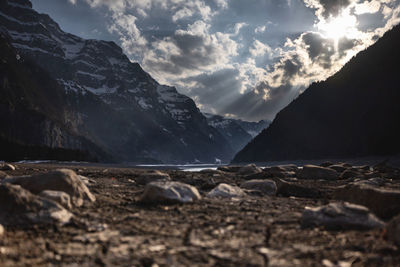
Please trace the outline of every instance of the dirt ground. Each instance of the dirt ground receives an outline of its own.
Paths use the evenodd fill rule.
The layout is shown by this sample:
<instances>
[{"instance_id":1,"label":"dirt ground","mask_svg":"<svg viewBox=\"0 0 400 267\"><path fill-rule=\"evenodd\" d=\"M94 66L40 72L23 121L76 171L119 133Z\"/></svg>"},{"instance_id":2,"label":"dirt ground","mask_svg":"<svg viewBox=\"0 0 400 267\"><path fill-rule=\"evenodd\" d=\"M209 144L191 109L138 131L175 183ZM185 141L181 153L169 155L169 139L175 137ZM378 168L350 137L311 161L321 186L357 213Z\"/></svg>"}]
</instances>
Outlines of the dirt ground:
<instances>
[{"instance_id":1,"label":"dirt ground","mask_svg":"<svg viewBox=\"0 0 400 267\"><path fill-rule=\"evenodd\" d=\"M179 171L168 171L172 179L196 186L204 198L192 204L178 205L144 205L137 201L145 186L135 184L135 177L146 170L122 168L65 166L94 181L88 187L96 197L97 201L72 210L74 217L70 224L62 226L46 226L6 227L5 232L0 238L0 266L256 266L400 266L400 249L385 239L385 231L381 229L366 231L328 231L322 228L314 228L302 229L300 224L301 214L306 206L317 206L329 203L329 191L345 182L341 181L303 181L304 184L315 187L326 193L325 197L317 199L273 196L251 196L235 201L209 199L203 196L218 183L240 184L242 179L233 175L216 175L201 173L190 173ZM19 164L16 171L7 173L14 176L44 172L61 166ZM400 187L400 182L393 181L394 187Z\"/></svg>"}]
</instances>

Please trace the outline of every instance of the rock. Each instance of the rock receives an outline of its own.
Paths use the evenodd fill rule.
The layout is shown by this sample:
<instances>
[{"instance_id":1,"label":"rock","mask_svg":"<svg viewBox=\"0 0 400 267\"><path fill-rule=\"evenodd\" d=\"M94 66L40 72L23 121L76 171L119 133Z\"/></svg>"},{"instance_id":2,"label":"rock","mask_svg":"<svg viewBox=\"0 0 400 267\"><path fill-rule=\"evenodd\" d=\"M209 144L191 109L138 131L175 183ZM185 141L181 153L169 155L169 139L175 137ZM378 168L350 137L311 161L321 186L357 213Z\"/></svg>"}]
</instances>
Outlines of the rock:
<instances>
[{"instance_id":1,"label":"rock","mask_svg":"<svg viewBox=\"0 0 400 267\"><path fill-rule=\"evenodd\" d=\"M386 228L387 232L388 239L395 243L396 245L400 247L400 215L398 215L389 222Z\"/></svg>"},{"instance_id":2,"label":"rock","mask_svg":"<svg viewBox=\"0 0 400 267\"><path fill-rule=\"evenodd\" d=\"M305 165L304 167L297 172L297 178L302 179L311 179L320 180L318 179L325 180L336 180L338 177L338 173L334 170L329 168L312 165Z\"/></svg>"},{"instance_id":3,"label":"rock","mask_svg":"<svg viewBox=\"0 0 400 267\"><path fill-rule=\"evenodd\" d=\"M221 175L225 173L224 172L219 170L211 169L204 169L200 171L200 173L205 174L209 174L214 175L212 174L217 174Z\"/></svg>"},{"instance_id":4,"label":"rock","mask_svg":"<svg viewBox=\"0 0 400 267\"><path fill-rule=\"evenodd\" d=\"M8 177L7 173L6 173L2 171L0 171L0 179L3 179Z\"/></svg>"},{"instance_id":5,"label":"rock","mask_svg":"<svg viewBox=\"0 0 400 267\"><path fill-rule=\"evenodd\" d=\"M61 169L60 170L52 171L47 173L29 176L25 176L17 177L7 178L2 181L3 184L6 183L16 184L21 186L29 191L34 194L38 194L46 190L61 191L66 193L70 195L72 202L72 204L79 207L83 205L84 200L88 200L92 202L96 200L87 187L76 174L73 170Z\"/></svg>"},{"instance_id":6,"label":"rock","mask_svg":"<svg viewBox=\"0 0 400 267\"><path fill-rule=\"evenodd\" d=\"M260 173L262 172L262 169L258 167L254 164L250 164L242 167L238 170L238 174L243 175L248 175Z\"/></svg>"},{"instance_id":7,"label":"rock","mask_svg":"<svg viewBox=\"0 0 400 267\"><path fill-rule=\"evenodd\" d=\"M29 225L33 223L36 224L48 224L55 223L64 224L69 222L72 217L72 214L58 204L50 200L45 199L35 195L18 185L2 184L0 187L0 223L6 225Z\"/></svg>"},{"instance_id":8,"label":"rock","mask_svg":"<svg viewBox=\"0 0 400 267\"><path fill-rule=\"evenodd\" d=\"M142 174L135 179L136 183L143 185L153 182L158 181L170 181L171 179L169 175L169 174L161 172L157 170L155 170L150 172Z\"/></svg>"},{"instance_id":9,"label":"rock","mask_svg":"<svg viewBox=\"0 0 400 267\"><path fill-rule=\"evenodd\" d=\"M46 191L43 191L38 195L44 198L49 199L58 203L65 208L70 210L72 208L71 203L70 197L67 193L60 191L44 190Z\"/></svg>"},{"instance_id":10,"label":"rock","mask_svg":"<svg viewBox=\"0 0 400 267\"><path fill-rule=\"evenodd\" d=\"M328 161L326 162L324 162L319 165L322 167L328 167L334 165L332 162Z\"/></svg>"},{"instance_id":11,"label":"rock","mask_svg":"<svg viewBox=\"0 0 400 267\"><path fill-rule=\"evenodd\" d=\"M249 180L251 181L247 181L241 184L241 188L252 190L260 191L262 194L272 196L276 195L277 189L276 183L274 181L270 180Z\"/></svg>"},{"instance_id":12,"label":"rock","mask_svg":"<svg viewBox=\"0 0 400 267\"><path fill-rule=\"evenodd\" d=\"M386 180L382 178L370 178L372 179L364 180L359 180L354 182L353 184L359 185L376 186L381 186L385 184L386 182Z\"/></svg>"},{"instance_id":13,"label":"rock","mask_svg":"<svg viewBox=\"0 0 400 267\"><path fill-rule=\"evenodd\" d=\"M242 167L243 166L221 166L217 168L217 170L225 172L235 173L239 171Z\"/></svg>"},{"instance_id":14,"label":"rock","mask_svg":"<svg viewBox=\"0 0 400 267\"><path fill-rule=\"evenodd\" d=\"M240 187L236 186L229 185L224 183L221 183L211 191L207 194L207 197L212 198L228 198L232 199L233 198L239 198L244 197L247 195L246 194Z\"/></svg>"},{"instance_id":15,"label":"rock","mask_svg":"<svg viewBox=\"0 0 400 267\"><path fill-rule=\"evenodd\" d=\"M340 176L341 179L357 178L364 177L362 176L364 175L359 172L355 170L351 169L349 170L347 170L343 172Z\"/></svg>"},{"instance_id":16,"label":"rock","mask_svg":"<svg viewBox=\"0 0 400 267\"><path fill-rule=\"evenodd\" d=\"M97 182L92 179L88 179L90 178L80 175L78 175L78 177L85 185L96 184L96 183Z\"/></svg>"},{"instance_id":17,"label":"rock","mask_svg":"<svg viewBox=\"0 0 400 267\"><path fill-rule=\"evenodd\" d=\"M366 230L383 227L384 223L380 220L365 207L345 202L338 203L333 203L323 206L314 208L306 207L302 215L302 219L301 223L303 227L307 227L322 226L330 230Z\"/></svg>"},{"instance_id":18,"label":"rock","mask_svg":"<svg viewBox=\"0 0 400 267\"><path fill-rule=\"evenodd\" d=\"M202 199L197 189L190 185L178 182L164 181L155 181L147 184L144 191L143 195L141 197L141 202L146 203L159 203L166 204L183 203L187 203Z\"/></svg>"},{"instance_id":19,"label":"rock","mask_svg":"<svg viewBox=\"0 0 400 267\"><path fill-rule=\"evenodd\" d=\"M14 171L16 170L15 166L5 163L7 164L3 164L0 168L0 170L5 171Z\"/></svg>"},{"instance_id":20,"label":"rock","mask_svg":"<svg viewBox=\"0 0 400 267\"><path fill-rule=\"evenodd\" d=\"M334 170L338 172L339 173L341 173L347 170L349 168L342 166L344 165L338 164L333 165L329 166L329 168Z\"/></svg>"},{"instance_id":21,"label":"rock","mask_svg":"<svg viewBox=\"0 0 400 267\"><path fill-rule=\"evenodd\" d=\"M395 216L400 213L400 191L396 190L390 190L382 189L364 185L356 184L351 184L340 188L334 191L333 196L334 199L341 200L365 206L378 216L383 219L389 219Z\"/></svg>"},{"instance_id":22,"label":"rock","mask_svg":"<svg viewBox=\"0 0 400 267\"><path fill-rule=\"evenodd\" d=\"M288 197L295 196L293 197L313 198L319 198L323 195L322 194L318 189L304 186L292 183L287 182L277 178L273 178L277 186L277 195L279 195L284 197Z\"/></svg>"},{"instance_id":23,"label":"rock","mask_svg":"<svg viewBox=\"0 0 400 267\"><path fill-rule=\"evenodd\" d=\"M3 226L3 225L0 224L0 237L4 234L5 230Z\"/></svg>"},{"instance_id":24,"label":"rock","mask_svg":"<svg viewBox=\"0 0 400 267\"><path fill-rule=\"evenodd\" d=\"M263 174L267 177L274 177L283 178L287 175L286 174L287 171L283 168L279 166L275 166L267 168L266 167L263 171Z\"/></svg>"}]
</instances>

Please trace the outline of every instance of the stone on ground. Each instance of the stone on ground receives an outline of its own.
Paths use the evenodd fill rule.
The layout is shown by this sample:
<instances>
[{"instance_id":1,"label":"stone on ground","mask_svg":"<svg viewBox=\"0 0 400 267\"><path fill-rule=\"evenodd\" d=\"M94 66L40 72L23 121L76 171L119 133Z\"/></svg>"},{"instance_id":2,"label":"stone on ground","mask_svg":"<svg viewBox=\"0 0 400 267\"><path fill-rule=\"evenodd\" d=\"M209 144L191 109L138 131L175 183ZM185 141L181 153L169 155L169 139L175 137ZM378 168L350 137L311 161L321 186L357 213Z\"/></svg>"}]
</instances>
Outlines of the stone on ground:
<instances>
[{"instance_id":1,"label":"stone on ground","mask_svg":"<svg viewBox=\"0 0 400 267\"><path fill-rule=\"evenodd\" d=\"M276 183L274 181L270 180L249 180L251 181L247 181L241 184L241 188L251 190L255 190L260 192L264 195L268 195L271 196L276 195L277 189Z\"/></svg>"},{"instance_id":2,"label":"stone on ground","mask_svg":"<svg viewBox=\"0 0 400 267\"><path fill-rule=\"evenodd\" d=\"M298 170L297 174L297 178L302 179L325 180L336 180L338 177L338 173L334 170L329 168L312 165L306 165L302 167L304 168Z\"/></svg>"},{"instance_id":3,"label":"stone on ground","mask_svg":"<svg viewBox=\"0 0 400 267\"><path fill-rule=\"evenodd\" d=\"M365 206L378 216L383 219L389 219L395 216L400 213L400 190L391 190L383 189L365 185L355 184L350 184L343 187L336 189L333 194L333 199L341 200Z\"/></svg>"},{"instance_id":4,"label":"stone on ground","mask_svg":"<svg viewBox=\"0 0 400 267\"><path fill-rule=\"evenodd\" d=\"M141 202L147 203L164 204L183 203L187 203L202 199L197 189L190 185L178 182L166 181L155 181L147 184L145 188L144 192L141 197Z\"/></svg>"},{"instance_id":5,"label":"stone on ground","mask_svg":"<svg viewBox=\"0 0 400 267\"><path fill-rule=\"evenodd\" d=\"M9 164L5 163L7 164L4 164L0 166L0 170L5 171L15 171L16 169L14 165Z\"/></svg>"},{"instance_id":6,"label":"stone on ground","mask_svg":"<svg viewBox=\"0 0 400 267\"><path fill-rule=\"evenodd\" d=\"M314 208L306 207L302 215L302 221L301 223L303 227L315 227L322 226L330 230L366 230L383 227L384 223L373 214L366 207L345 202L338 203L333 203L323 206Z\"/></svg>"},{"instance_id":7,"label":"stone on ground","mask_svg":"<svg viewBox=\"0 0 400 267\"><path fill-rule=\"evenodd\" d=\"M389 222L386 229L387 229L387 233L388 239L395 243L396 245L400 247L400 215L398 215Z\"/></svg>"},{"instance_id":8,"label":"stone on ground","mask_svg":"<svg viewBox=\"0 0 400 267\"><path fill-rule=\"evenodd\" d=\"M72 214L58 204L50 200L45 199L35 195L18 185L2 184L0 187L0 223L4 225L20 225L43 224L50 224L55 223L60 224L64 224L69 222L72 216Z\"/></svg>"},{"instance_id":9,"label":"stone on ground","mask_svg":"<svg viewBox=\"0 0 400 267\"><path fill-rule=\"evenodd\" d=\"M262 169L258 167L254 164L250 164L242 167L238 170L238 174L243 175L250 175L263 172L262 171Z\"/></svg>"},{"instance_id":10,"label":"stone on ground","mask_svg":"<svg viewBox=\"0 0 400 267\"><path fill-rule=\"evenodd\" d=\"M73 205L78 206L83 206L84 200L88 200L92 202L96 201L95 197L89 190L85 184L74 171L66 169L59 169L61 170L52 171L47 173L29 176L25 176L8 178L4 179L1 183L6 183L17 184L30 191L31 193L38 194L43 191L47 190L60 191L64 192L70 195Z\"/></svg>"},{"instance_id":11,"label":"stone on ground","mask_svg":"<svg viewBox=\"0 0 400 267\"><path fill-rule=\"evenodd\" d=\"M245 192L239 187L237 186L230 185L223 183L221 183L211 191L207 194L207 197L212 198L228 198L230 199L235 198L240 198L246 196Z\"/></svg>"},{"instance_id":12,"label":"stone on ground","mask_svg":"<svg viewBox=\"0 0 400 267\"><path fill-rule=\"evenodd\" d=\"M70 197L67 193L60 191L44 190L46 191L43 191L38 195L46 199L49 199L55 202L56 202L65 208L70 210L72 207Z\"/></svg>"},{"instance_id":13,"label":"stone on ground","mask_svg":"<svg viewBox=\"0 0 400 267\"><path fill-rule=\"evenodd\" d=\"M314 198L319 198L321 197L321 193L318 189L309 187L306 187L298 184L287 182L278 178L273 178L277 186L277 195L279 195L285 197L291 197Z\"/></svg>"},{"instance_id":14,"label":"stone on ground","mask_svg":"<svg viewBox=\"0 0 400 267\"><path fill-rule=\"evenodd\" d=\"M0 237L4 234L5 230L3 226L3 225L0 224Z\"/></svg>"},{"instance_id":15,"label":"stone on ground","mask_svg":"<svg viewBox=\"0 0 400 267\"><path fill-rule=\"evenodd\" d=\"M143 185L145 185L152 182L159 181L170 181L171 179L169 175L160 171L156 170L141 174L136 178L135 179L136 183Z\"/></svg>"}]
</instances>

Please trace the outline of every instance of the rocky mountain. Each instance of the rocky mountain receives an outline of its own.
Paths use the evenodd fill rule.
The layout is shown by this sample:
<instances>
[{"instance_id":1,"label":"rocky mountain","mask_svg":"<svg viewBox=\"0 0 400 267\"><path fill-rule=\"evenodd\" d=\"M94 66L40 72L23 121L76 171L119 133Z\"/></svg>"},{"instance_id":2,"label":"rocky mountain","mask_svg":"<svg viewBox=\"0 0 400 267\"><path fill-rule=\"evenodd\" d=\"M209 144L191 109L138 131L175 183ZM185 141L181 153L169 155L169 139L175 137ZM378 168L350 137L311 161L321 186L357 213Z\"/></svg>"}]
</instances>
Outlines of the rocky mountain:
<instances>
[{"instance_id":1,"label":"rocky mountain","mask_svg":"<svg viewBox=\"0 0 400 267\"><path fill-rule=\"evenodd\" d=\"M251 122L245 121L238 119L227 118L219 115L209 114L204 114L208 121L209 125L217 129L225 138L229 142L235 153L239 151L264 129L269 126L269 122L262 120L258 122Z\"/></svg>"},{"instance_id":2,"label":"rocky mountain","mask_svg":"<svg viewBox=\"0 0 400 267\"><path fill-rule=\"evenodd\" d=\"M272 124L235 156L234 162L259 162L273 160L286 160L349 157L396 154L400 152L400 80L399 75L400 49L400 26L395 26L373 45L360 53L346 64L340 71L325 81L313 84L302 94L278 114Z\"/></svg>"},{"instance_id":3,"label":"rocky mountain","mask_svg":"<svg viewBox=\"0 0 400 267\"><path fill-rule=\"evenodd\" d=\"M119 161L132 162L157 162L172 163L195 162L215 162L217 158L226 162L232 158L233 151L226 139L214 128L208 125L207 120L199 110L192 99L177 92L175 88L159 84L136 63L132 63L123 53L121 48L112 42L85 39L63 32L58 25L47 15L37 13L28 0L0 0L0 30L9 36L12 46L16 48L22 58L30 58L46 71L64 90L68 106L73 118L73 125L67 126L79 135L92 142ZM59 144L65 148L71 148L70 144Z\"/></svg>"}]
</instances>

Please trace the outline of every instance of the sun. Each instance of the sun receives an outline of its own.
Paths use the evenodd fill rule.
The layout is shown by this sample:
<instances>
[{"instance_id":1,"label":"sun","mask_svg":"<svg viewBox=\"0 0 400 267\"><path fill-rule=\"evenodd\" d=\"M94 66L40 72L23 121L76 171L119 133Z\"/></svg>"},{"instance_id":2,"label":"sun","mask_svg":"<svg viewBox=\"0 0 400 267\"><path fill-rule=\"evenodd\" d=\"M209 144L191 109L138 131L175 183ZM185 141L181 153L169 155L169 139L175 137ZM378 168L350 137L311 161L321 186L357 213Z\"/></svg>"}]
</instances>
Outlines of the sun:
<instances>
[{"instance_id":1,"label":"sun","mask_svg":"<svg viewBox=\"0 0 400 267\"><path fill-rule=\"evenodd\" d=\"M319 31L327 37L336 41L344 37L351 38L356 33L357 29L357 20L355 16L348 14L341 14L341 15L329 19L325 21L320 21L317 25Z\"/></svg>"}]
</instances>

